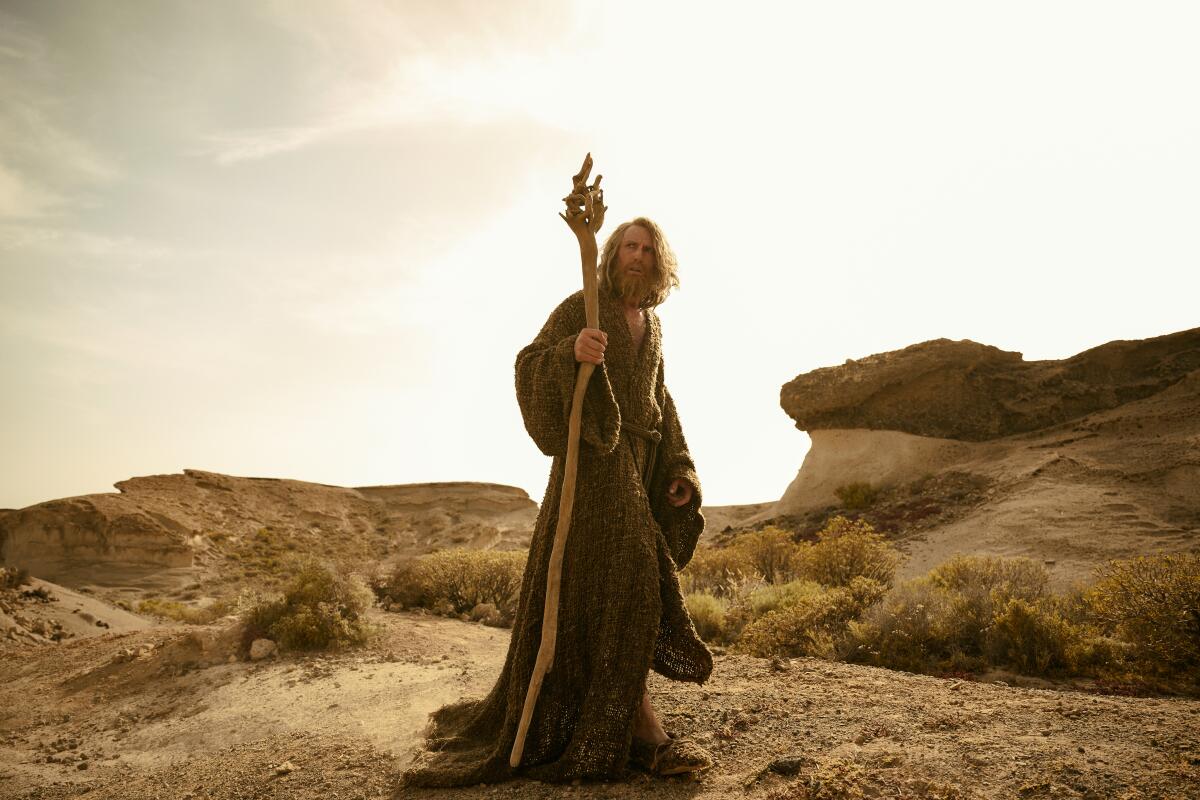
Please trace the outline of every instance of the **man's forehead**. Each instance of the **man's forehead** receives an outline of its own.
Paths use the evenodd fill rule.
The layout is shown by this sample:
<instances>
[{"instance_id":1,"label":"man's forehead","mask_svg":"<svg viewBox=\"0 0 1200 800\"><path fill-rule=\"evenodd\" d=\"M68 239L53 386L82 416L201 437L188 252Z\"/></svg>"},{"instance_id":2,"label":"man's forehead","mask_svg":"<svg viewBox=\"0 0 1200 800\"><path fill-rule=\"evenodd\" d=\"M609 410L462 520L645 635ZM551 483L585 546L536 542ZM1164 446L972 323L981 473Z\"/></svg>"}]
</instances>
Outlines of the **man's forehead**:
<instances>
[{"instance_id":1,"label":"man's forehead","mask_svg":"<svg viewBox=\"0 0 1200 800\"><path fill-rule=\"evenodd\" d=\"M622 238L622 242L637 241L649 244L653 241L649 231L641 225L631 224L625 230Z\"/></svg>"}]
</instances>

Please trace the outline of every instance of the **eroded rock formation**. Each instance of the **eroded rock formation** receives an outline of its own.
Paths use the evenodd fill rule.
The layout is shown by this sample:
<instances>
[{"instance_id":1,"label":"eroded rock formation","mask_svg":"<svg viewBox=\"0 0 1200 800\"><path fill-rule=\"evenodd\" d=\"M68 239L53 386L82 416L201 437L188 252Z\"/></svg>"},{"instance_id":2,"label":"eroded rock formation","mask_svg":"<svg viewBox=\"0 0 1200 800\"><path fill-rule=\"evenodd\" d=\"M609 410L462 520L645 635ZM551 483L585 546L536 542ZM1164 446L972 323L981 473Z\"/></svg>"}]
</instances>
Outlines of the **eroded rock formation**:
<instances>
[{"instance_id":1,"label":"eroded rock formation","mask_svg":"<svg viewBox=\"0 0 1200 800\"><path fill-rule=\"evenodd\" d=\"M415 555L451 545L505 549L526 547L538 508L522 489L492 484L465 482L346 488L285 479L247 478L189 469L180 474L137 477L114 484L120 493L96 494L50 501L0 515L0 562L24 567L36 576L66 584L128 582L143 584L160 577L168 585L174 572L185 578L211 548L212 541L232 538L250 540L263 529L278 537L295 537L298 545L315 544L313 552L337 552L352 544L376 553L381 560L400 553Z\"/></svg>"},{"instance_id":2,"label":"eroded rock formation","mask_svg":"<svg viewBox=\"0 0 1200 800\"><path fill-rule=\"evenodd\" d=\"M1159 393L1200 367L1200 330L1196 329L1139 341L1113 341L1062 360L1024 361L1020 354L969 341L934 340L803 374L782 386L780 404L801 430L850 429L890 430L930 437L971 441L985 441L1053 426Z\"/></svg>"}]
</instances>

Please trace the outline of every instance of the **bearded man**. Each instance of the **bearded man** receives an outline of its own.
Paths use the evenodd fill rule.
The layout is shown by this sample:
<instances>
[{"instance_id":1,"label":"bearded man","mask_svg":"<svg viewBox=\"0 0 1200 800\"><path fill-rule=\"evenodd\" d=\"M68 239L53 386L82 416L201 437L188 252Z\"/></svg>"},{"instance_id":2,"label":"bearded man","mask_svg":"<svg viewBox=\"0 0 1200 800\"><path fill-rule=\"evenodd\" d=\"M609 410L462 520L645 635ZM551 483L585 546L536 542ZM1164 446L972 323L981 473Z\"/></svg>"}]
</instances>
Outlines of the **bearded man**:
<instances>
[{"instance_id":1,"label":"bearded man","mask_svg":"<svg viewBox=\"0 0 1200 800\"><path fill-rule=\"evenodd\" d=\"M645 688L650 668L673 680L704 683L712 672L712 656L697 635L684 606L677 573L690 559L704 524L699 484L670 393L665 386L659 318L654 310L678 284L676 259L658 225L641 216L616 228L603 246L599 285L600 329L587 328L582 291L567 297L550 315L537 337L518 354L515 365L517 398L528 434L553 463L531 543L506 663L495 686L485 699L449 705L432 714L427 751L404 776L409 785L454 786L497 781L521 775L552 782L620 777L629 761L660 775L705 769L712 758L691 740L670 738L659 723ZM557 646L551 670L546 674L527 734L520 767L510 768L509 760L540 642L548 565L558 513L576 368L581 361L597 365L584 399L574 511L564 553Z\"/></svg>"}]
</instances>

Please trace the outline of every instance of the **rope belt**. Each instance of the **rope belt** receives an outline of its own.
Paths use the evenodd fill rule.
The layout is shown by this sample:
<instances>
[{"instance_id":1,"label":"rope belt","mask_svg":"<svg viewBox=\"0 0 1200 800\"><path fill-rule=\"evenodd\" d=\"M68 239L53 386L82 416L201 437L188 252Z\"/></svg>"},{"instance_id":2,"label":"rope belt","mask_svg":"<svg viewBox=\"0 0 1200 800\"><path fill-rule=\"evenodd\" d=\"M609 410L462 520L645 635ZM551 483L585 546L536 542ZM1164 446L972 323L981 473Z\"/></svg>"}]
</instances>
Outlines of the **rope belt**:
<instances>
[{"instance_id":1,"label":"rope belt","mask_svg":"<svg viewBox=\"0 0 1200 800\"><path fill-rule=\"evenodd\" d=\"M660 432L651 428L644 428L622 420L621 429L642 439L646 444L647 452L642 471L642 482L648 493L652 477L657 455L657 446L663 437Z\"/></svg>"}]
</instances>

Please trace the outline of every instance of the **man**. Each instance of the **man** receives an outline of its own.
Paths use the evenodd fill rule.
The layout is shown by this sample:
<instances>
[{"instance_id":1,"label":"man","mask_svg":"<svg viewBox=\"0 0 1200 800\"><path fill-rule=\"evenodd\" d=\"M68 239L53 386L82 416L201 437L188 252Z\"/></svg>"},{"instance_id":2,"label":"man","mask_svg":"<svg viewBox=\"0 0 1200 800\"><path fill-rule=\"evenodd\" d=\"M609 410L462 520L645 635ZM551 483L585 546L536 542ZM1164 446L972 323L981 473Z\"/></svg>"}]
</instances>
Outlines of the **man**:
<instances>
[{"instance_id":1,"label":"man","mask_svg":"<svg viewBox=\"0 0 1200 800\"><path fill-rule=\"evenodd\" d=\"M547 781L618 777L629 761L662 775L703 769L712 763L709 755L691 741L671 739L659 724L645 689L650 668L671 679L704 683L712 671L711 655L699 639L684 606L676 572L690 559L704 523L699 485L671 396L665 387L659 316L653 311L678 284L675 258L658 225L643 217L619 226L606 241L601 256L599 329L587 329L582 292L570 296L553 311L535 340L519 352L515 364L517 397L527 431L542 452L554 457L549 482L535 527L508 654L499 680L485 699L446 706L432 715L429 752L405 776L410 785L451 786L503 780L519 774ZM520 767L513 771L508 762L540 640L548 564L556 524L577 363L586 361L598 365L585 393L574 509L563 562L557 645L553 665L545 677L528 732Z\"/></svg>"}]
</instances>

